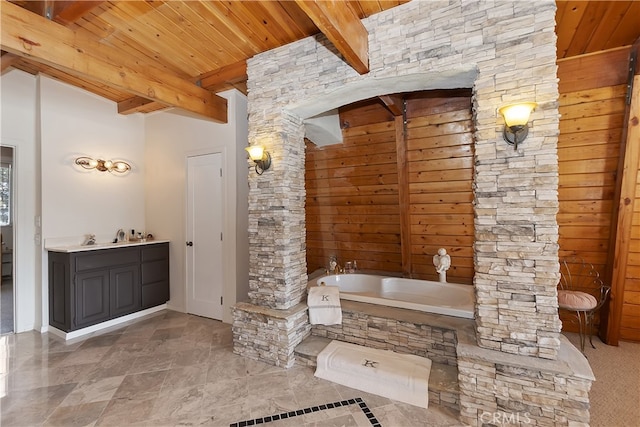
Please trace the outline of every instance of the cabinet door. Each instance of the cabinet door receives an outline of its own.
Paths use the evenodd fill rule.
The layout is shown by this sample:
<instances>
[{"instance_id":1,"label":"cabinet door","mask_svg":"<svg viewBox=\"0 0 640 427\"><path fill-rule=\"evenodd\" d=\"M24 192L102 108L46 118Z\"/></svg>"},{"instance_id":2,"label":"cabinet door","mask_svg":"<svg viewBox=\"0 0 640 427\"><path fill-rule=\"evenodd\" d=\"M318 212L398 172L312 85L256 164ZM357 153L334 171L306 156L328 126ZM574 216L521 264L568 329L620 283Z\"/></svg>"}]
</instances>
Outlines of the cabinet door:
<instances>
[{"instance_id":1,"label":"cabinet door","mask_svg":"<svg viewBox=\"0 0 640 427\"><path fill-rule=\"evenodd\" d=\"M162 243L143 248L142 253L141 277L142 289L142 308L145 309L166 303L169 299L169 247L168 243Z\"/></svg>"},{"instance_id":2,"label":"cabinet door","mask_svg":"<svg viewBox=\"0 0 640 427\"><path fill-rule=\"evenodd\" d=\"M111 317L115 317L131 313L140 310L140 298L141 290L139 278L139 264L116 268L110 269L111 305Z\"/></svg>"},{"instance_id":3,"label":"cabinet door","mask_svg":"<svg viewBox=\"0 0 640 427\"><path fill-rule=\"evenodd\" d=\"M59 253L49 253L49 266L48 270L49 278L49 324L54 327L66 332L71 331L71 326L72 308L71 304L74 298L70 293L72 288L71 284L70 269L70 255Z\"/></svg>"},{"instance_id":4,"label":"cabinet door","mask_svg":"<svg viewBox=\"0 0 640 427\"><path fill-rule=\"evenodd\" d=\"M108 270L93 271L95 272L77 273L75 283L76 288L75 291L75 325L77 328L89 326L109 319L110 315L109 290L110 275Z\"/></svg>"}]
</instances>

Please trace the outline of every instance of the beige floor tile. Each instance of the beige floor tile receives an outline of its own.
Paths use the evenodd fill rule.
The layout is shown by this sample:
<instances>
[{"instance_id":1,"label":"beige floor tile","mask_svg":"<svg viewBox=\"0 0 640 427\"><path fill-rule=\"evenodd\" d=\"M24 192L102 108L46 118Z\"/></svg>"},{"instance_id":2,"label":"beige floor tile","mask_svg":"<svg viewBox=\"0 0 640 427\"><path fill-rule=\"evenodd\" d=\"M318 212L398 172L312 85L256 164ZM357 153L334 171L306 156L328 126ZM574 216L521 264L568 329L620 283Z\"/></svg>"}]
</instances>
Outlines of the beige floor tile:
<instances>
[{"instance_id":1,"label":"beige floor tile","mask_svg":"<svg viewBox=\"0 0 640 427\"><path fill-rule=\"evenodd\" d=\"M433 425L454 426L456 421L455 414L404 406L388 399L345 387L314 377L314 368L295 366L289 370L241 357L233 353L231 326L218 321L171 311L164 311L94 336L66 343L58 338L31 332L0 338L0 345L6 347L5 366L9 373L4 375L9 393L0 400L1 426L59 425L71 427L80 426L226 426L239 421L265 417L361 396L371 410L390 422L407 422L411 426ZM370 426L369 421L357 404L302 415L266 424L276 427L301 426Z\"/></svg>"}]
</instances>

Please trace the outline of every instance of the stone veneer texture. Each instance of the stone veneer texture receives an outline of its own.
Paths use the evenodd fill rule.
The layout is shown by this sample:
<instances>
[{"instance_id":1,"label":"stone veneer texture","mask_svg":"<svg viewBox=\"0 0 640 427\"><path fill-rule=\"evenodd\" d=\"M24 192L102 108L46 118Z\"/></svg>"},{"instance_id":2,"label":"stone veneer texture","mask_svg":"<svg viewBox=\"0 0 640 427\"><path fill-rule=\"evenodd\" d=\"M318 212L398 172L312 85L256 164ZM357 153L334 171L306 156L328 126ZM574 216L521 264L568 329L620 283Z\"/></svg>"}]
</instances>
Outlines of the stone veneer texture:
<instances>
[{"instance_id":1,"label":"stone veneer texture","mask_svg":"<svg viewBox=\"0 0 640 427\"><path fill-rule=\"evenodd\" d=\"M310 334L311 325L309 323L306 305L301 304L288 310L276 310L245 303L238 303L232 308L233 319L232 332L233 330L234 353L251 359L258 360L277 366L288 368L292 367L295 362L294 350L297 345Z\"/></svg>"},{"instance_id":2,"label":"stone veneer texture","mask_svg":"<svg viewBox=\"0 0 640 427\"><path fill-rule=\"evenodd\" d=\"M589 410L590 406L588 394L594 377L585 358L567 340L565 353L570 355L560 362L546 360L545 363L526 363L525 356L511 356L521 360L496 356L489 359L480 355L484 349L475 349L468 347L466 351L458 347L458 376L460 392L460 420L468 425L479 426L492 425L509 426L514 425L541 426L588 426L590 418Z\"/></svg>"},{"instance_id":3,"label":"stone veneer texture","mask_svg":"<svg viewBox=\"0 0 640 427\"><path fill-rule=\"evenodd\" d=\"M264 144L273 157L272 169L260 176L250 173L250 299L254 304L283 309L296 305L304 295L305 278L304 173L304 118L361 99L383 94L375 92L391 79L396 92L408 90L407 82L418 77L422 85L411 90L459 87L467 79L466 87L473 87L473 112L475 123L475 171L474 176L476 313L478 345L508 353L556 359L561 325L557 312L556 285L559 279L557 210L558 168L557 164L558 96L556 69L555 3L551 0L527 1L413 1L362 20L369 33L369 73L361 76L345 63L324 36L311 37L255 56L248 61L249 141ZM531 118L529 138L516 149L502 141L503 120L496 111L503 104L523 100L539 103Z\"/></svg>"},{"instance_id":4,"label":"stone veneer texture","mask_svg":"<svg viewBox=\"0 0 640 427\"><path fill-rule=\"evenodd\" d=\"M394 351L399 353L412 354L428 358L435 362L453 366L457 366L456 353L456 340L455 331L424 324L411 322L376 316L356 311L348 311L343 309L343 320L341 325L313 325L311 335L348 342L368 347Z\"/></svg>"}]
</instances>

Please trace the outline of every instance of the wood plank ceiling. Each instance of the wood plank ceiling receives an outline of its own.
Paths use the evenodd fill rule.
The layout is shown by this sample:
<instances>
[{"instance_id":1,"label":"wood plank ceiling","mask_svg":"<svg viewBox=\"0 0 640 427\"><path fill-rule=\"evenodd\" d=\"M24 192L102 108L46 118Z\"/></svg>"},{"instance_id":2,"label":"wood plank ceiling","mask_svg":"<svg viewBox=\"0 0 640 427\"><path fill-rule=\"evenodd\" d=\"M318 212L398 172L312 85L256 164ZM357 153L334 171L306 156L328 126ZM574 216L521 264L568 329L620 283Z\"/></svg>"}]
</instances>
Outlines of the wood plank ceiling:
<instances>
[{"instance_id":1,"label":"wood plank ceiling","mask_svg":"<svg viewBox=\"0 0 640 427\"><path fill-rule=\"evenodd\" d=\"M358 20L410 1L406 0L262 1L53 1L1 0L2 26L11 29L2 35L2 72L12 67L34 74L41 73L82 88L116 102L121 113L149 112L173 106L179 106L220 121L227 106L213 94L232 88L246 93L246 60L257 54L321 32L325 34L352 67L362 74L368 71L366 52L366 31ZM640 35L640 1L571 1L557 0L558 59L632 44ZM106 71L89 73L92 61ZM70 53L62 54L57 52L62 44L69 44ZM163 93L167 86L181 95ZM108 72L123 75L122 82L115 78ZM9 34L14 35L17 41L12 47ZM69 55L66 61L55 60L59 58ZM48 53L37 54L38 48Z\"/></svg>"}]
</instances>

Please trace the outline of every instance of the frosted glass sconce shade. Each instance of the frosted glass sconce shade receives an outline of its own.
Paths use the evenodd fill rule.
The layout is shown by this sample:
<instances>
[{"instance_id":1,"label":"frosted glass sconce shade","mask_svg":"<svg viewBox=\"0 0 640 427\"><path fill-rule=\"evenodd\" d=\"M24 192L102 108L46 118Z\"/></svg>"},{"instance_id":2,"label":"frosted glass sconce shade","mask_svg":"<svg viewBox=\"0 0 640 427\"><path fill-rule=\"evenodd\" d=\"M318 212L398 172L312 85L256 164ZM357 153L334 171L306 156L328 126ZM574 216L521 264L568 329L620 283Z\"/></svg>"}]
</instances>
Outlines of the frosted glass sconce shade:
<instances>
[{"instance_id":1,"label":"frosted glass sconce shade","mask_svg":"<svg viewBox=\"0 0 640 427\"><path fill-rule=\"evenodd\" d=\"M505 120L505 127L503 132L503 136L506 142L512 145L517 149L517 145L525 140L528 134L528 123L530 115L533 110L538 104L534 102L525 102L523 103L511 104L503 106L498 110Z\"/></svg>"},{"instance_id":2,"label":"frosted glass sconce shade","mask_svg":"<svg viewBox=\"0 0 640 427\"><path fill-rule=\"evenodd\" d=\"M263 146L259 145L254 145L244 148L248 153L251 160L255 162L255 170L258 175L260 175L266 170L270 168L271 162L271 158L269 153L265 150Z\"/></svg>"}]
</instances>

